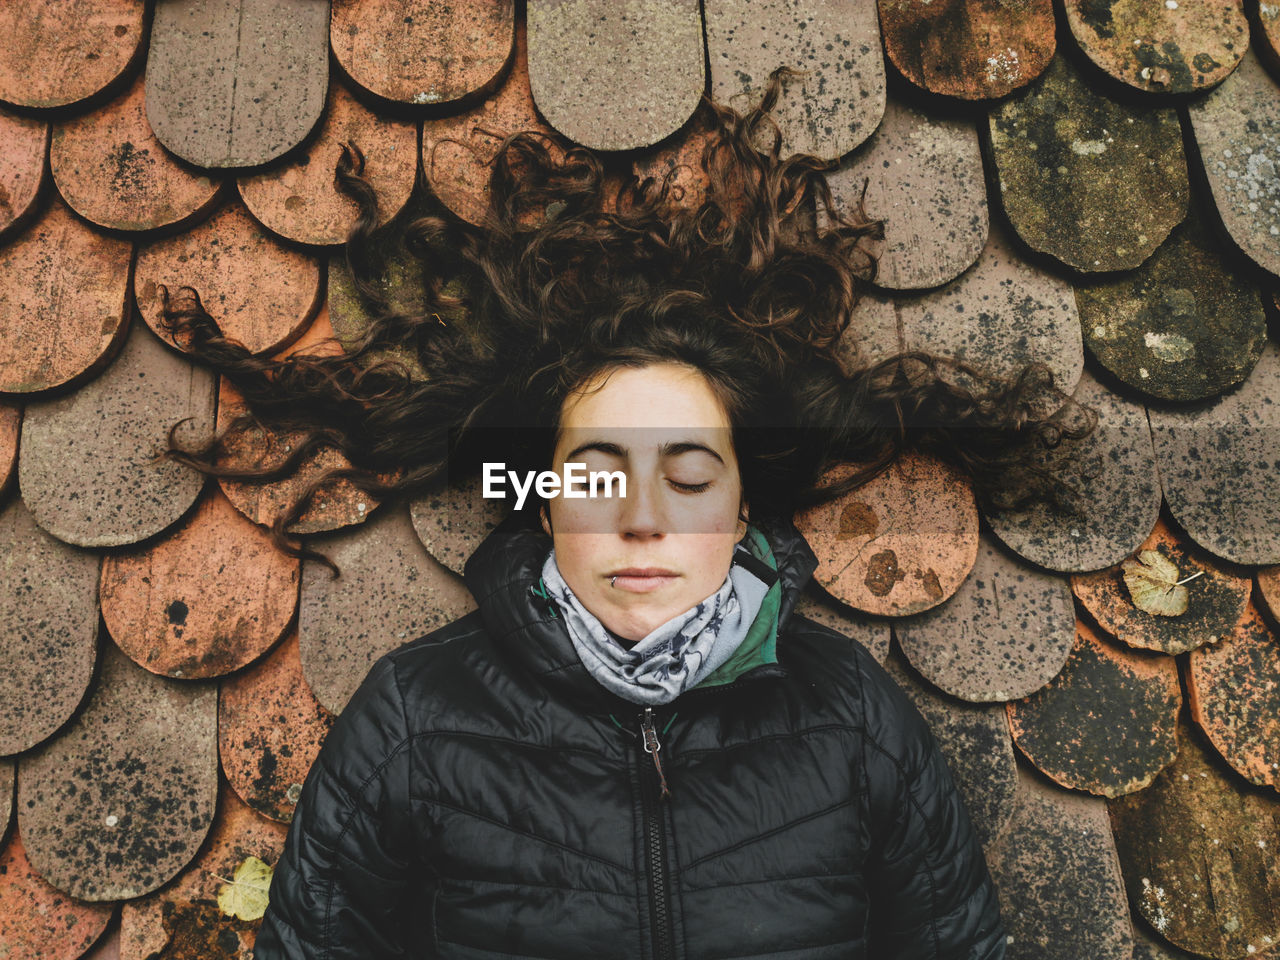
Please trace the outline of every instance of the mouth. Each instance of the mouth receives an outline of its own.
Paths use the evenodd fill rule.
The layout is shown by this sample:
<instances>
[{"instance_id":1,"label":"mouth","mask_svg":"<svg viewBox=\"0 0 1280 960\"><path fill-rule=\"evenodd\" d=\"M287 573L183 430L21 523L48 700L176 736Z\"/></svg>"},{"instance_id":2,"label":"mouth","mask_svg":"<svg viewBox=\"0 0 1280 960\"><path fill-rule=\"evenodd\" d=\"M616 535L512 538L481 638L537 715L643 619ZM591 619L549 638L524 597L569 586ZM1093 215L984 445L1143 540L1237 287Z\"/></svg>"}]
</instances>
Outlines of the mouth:
<instances>
[{"instance_id":1,"label":"mouth","mask_svg":"<svg viewBox=\"0 0 1280 960\"><path fill-rule=\"evenodd\" d=\"M606 579L610 580L613 588L636 593L648 593L676 580L679 575L663 568L626 568L606 574Z\"/></svg>"}]
</instances>

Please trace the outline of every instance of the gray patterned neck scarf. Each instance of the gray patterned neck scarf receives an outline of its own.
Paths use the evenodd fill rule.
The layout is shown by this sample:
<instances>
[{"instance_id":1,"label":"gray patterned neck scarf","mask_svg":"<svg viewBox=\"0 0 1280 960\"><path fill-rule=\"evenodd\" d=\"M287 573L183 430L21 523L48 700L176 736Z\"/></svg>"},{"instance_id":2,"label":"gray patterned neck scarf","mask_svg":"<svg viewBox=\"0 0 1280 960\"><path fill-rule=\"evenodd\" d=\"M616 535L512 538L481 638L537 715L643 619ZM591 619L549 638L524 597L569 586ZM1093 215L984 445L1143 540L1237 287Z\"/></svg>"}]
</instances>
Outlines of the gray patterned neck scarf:
<instances>
[{"instance_id":1,"label":"gray patterned neck scarf","mask_svg":"<svg viewBox=\"0 0 1280 960\"><path fill-rule=\"evenodd\" d=\"M542 576L546 589L562 613L573 645L585 667L606 689L627 700L644 705L668 704L685 690L694 686L729 659L745 639L761 607L769 586L735 560L748 550L739 543L728 575L717 591L687 611L667 620L627 650L578 599L560 574L553 547L543 567Z\"/></svg>"}]
</instances>

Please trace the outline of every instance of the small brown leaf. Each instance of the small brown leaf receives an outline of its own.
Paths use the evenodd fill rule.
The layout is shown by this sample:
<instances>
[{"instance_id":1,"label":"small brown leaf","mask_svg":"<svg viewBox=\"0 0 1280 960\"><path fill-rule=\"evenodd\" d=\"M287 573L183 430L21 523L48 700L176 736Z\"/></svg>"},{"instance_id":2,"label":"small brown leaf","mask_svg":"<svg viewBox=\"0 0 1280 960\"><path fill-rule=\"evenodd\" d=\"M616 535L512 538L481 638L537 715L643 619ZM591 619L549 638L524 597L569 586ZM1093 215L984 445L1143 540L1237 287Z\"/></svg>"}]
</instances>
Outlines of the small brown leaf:
<instances>
[{"instance_id":1,"label":"small brown leaf","mask_svg":"<svg viewBox=\"0 0 1280 960\"><path fill-rule=\"evenodd\" d=\"M1138 559L1127 559L1122 565L1124 582L1136 607L1150 614L1160 616L1178 616L1184 614L1188 608L1189 591L1183 584L1194 577L1202 575L1203 571L1178 582L1178 568L1158 550L1142 550Z\"/></svg>"}]
</instances>

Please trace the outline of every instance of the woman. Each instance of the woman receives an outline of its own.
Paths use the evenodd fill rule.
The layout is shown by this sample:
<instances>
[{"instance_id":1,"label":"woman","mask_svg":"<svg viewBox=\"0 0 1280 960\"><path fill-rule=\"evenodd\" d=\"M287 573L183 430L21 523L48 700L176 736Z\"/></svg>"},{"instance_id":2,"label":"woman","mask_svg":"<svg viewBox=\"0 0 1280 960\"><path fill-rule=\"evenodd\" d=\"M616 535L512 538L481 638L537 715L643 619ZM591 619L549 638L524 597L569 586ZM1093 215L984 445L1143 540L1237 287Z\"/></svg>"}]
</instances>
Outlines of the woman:
<instances>
[{"instance_id":1,"label":"woman","mask_svg":"<svg viewBox=\"0 0 1280 960\"><path fill-rule=\"evenodd\" d=\"M422 244L434 310L407 317L379 304L362 255L374 213L355 158L342 176L367 209L349 247L353 271L379 310L368 334L344 357L266 361L221 338L196 300L170 312L176 330L237 383L261 417L278 427L303 427L348 455L364 488L384 497L488 461L565 474L568 462L625 477L625 495L548 498L512 514L477 549L464 570L478 610L379 659L335 724L307 778L276 874L255 952L257 959L433 956L476 958L996 958L1005 955L998 905L981 850L936 742L916 709L860 645L793 612L817 560L789 518L797 508L843 493L884 467L907 445L933 450L969 468L981 497L999 505L1059 493L1026 441L1080 434L1030 419L1030 402L1053 386L1036 367L1010 385L920 352L851 370L834 351L873 265L859 244L876 225L832 210L820 161L755 149L771 100L745 117L711 106L719 134L706 151L707 197L682 207L667 183L611 184L596 157L523 136L507 141L494 166L491 222L453 237L465 282L466 324L443 293L441 254ZM429 376L415 380L371 352L408 342ZM217 447L173 454L213 474L250 476L208 459ZM842 483L822 483L826 468L843 459L864 467ZM425 239L462 228L434 220L418 224ZM825 203L833 226L817 230L813 203ZM397 466L407 471L392 483L372 476Z\"/></svg>"}]
</instances>

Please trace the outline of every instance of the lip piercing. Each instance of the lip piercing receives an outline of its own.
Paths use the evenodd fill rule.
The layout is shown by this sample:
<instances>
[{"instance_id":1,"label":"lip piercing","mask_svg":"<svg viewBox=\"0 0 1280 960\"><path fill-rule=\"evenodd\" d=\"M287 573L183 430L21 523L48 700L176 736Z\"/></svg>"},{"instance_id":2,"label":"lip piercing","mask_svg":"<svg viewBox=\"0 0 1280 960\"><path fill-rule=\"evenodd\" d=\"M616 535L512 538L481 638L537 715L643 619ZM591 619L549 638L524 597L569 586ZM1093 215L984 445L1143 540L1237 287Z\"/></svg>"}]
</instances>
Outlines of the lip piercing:
<instances>
[{"instance_id":1,"label":"lip piercing","mask_svg":"<svg viewBox=\"0 0 1280 960\"><path fill-rule=\"evenodd\" d=\"M615 587L616 589L616 581L617 577L616 575L611 578L611 586Z\"/></svg>"}]
</instances>

